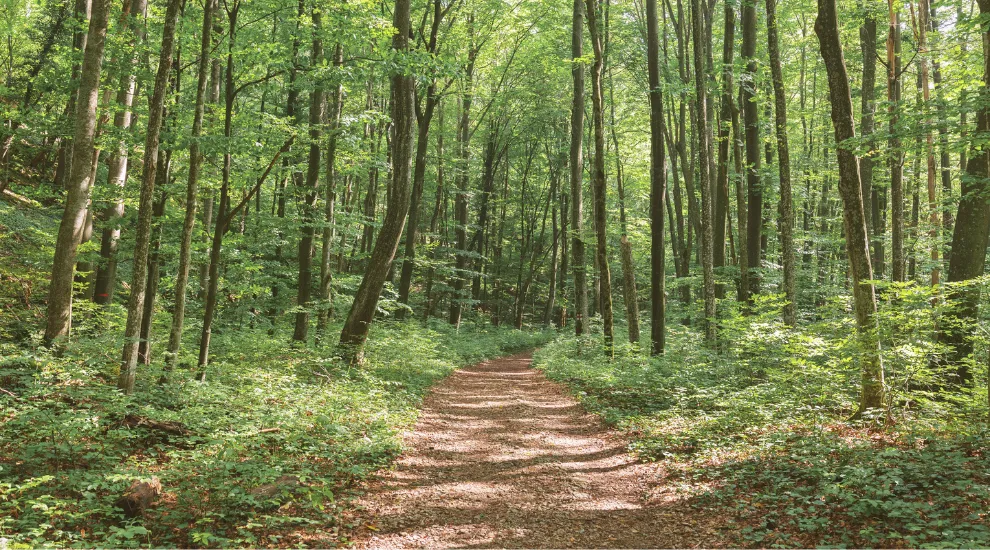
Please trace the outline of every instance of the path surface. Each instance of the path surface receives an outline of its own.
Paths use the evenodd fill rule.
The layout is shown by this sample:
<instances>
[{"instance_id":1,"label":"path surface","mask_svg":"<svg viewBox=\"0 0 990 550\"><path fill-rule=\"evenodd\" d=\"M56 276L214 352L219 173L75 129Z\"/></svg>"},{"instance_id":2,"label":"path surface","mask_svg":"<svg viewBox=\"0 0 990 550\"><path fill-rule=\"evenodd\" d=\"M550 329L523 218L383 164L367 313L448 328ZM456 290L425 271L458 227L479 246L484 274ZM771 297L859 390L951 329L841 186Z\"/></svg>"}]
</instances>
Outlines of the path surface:
<instances>
[{"instance_id":1,"label":"path surface","mask_svg":"<svg viewBox=\"0 0 990 550\"><path fill-rule=\"evenodd\" d=\"M626 452L626 442L586 411L560 387L532 368L529 354L494 360L457 371L428 395L418 424L405 438L407 450L396 467L362 501L365 510L357 536L357 547L373 548L530 547L689 547L713 540L695 529L697 513L675 498L645 505L648 481L657 478L650 465L640 464Z\"/></svg>"}]
</instances>

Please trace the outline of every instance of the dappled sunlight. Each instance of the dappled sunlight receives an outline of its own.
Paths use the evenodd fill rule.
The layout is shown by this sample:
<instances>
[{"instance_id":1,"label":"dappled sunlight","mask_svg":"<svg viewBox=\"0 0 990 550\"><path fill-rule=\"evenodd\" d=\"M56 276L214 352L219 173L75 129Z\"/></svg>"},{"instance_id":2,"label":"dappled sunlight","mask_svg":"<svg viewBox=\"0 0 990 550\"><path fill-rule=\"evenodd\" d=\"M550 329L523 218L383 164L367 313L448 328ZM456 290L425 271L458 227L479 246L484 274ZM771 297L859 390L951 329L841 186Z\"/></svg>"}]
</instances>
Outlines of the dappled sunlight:
<instances>
[{"instance_id":1,"label":"dappled sunlight","mask_svg":"<svg viewBox=\"0 0 990 550\"><path fill-rule=\"evenodd\" d=\"M406 451L395 470L386 473L362 502L367 512L361 517L357 545L370 548L449 547L647 547L672 545L670 525L681 521L685 515L697 514L686 503L667 498L661 506L642 500L649 492L645 481L655 476L656 466L640 463L627 452L627 442L605 428L597 417L586 412L564 389L531 368L528 354L484 363L456 372L428 395L419 424L405 436ZM692 535L703 541L704 529L695 534L677 533L679 544Z\"/></svg>"}]
</instances>

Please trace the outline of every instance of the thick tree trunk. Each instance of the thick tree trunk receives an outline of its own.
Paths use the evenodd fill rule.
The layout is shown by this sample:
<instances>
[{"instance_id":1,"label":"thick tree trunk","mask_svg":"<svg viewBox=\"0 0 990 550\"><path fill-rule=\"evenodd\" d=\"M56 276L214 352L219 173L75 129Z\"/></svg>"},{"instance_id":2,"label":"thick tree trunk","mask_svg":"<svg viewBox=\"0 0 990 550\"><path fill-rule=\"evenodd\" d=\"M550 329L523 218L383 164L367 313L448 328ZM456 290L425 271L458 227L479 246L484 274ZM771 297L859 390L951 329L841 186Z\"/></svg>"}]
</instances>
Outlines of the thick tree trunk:
<instances>
[{"instance_id":1,"label":"thick tree trunk","mask_svg":"<svg viewBox=\"0 0 990 550\"><path fill-rule=\"evenodd\" d=\"M99 91L99 84L108 24L109 6L107 0L98 0L94 3L87 36L75 111L72 160L66 185L65 205L57 237L48 298L47 323L44 340L49 345L59 338L66 338L69 334L71 325L74 271L77 253L85 229L92 184L91 163L94 152L94 140L97 119L96 113Z\"/></svg>"},{"instance_id":2,"label":"thick tree trunk","mask_svg":"<svg viewBox=\"0 0 990 550\"><path fill-rule=\"evenodd\" d=\"M780 237L783 261L783 286L786 302L783 311L784 322L791 326L796 326L796 269L793 233L794 213L790 174L789 146L787 133L786 94L784 87L781 65L776 14L776 0L766 0L769 57L774 94L775 124L777 144L780 194L779 213Z\"/></svg>"},{"instance_id":3,"label":"thick tree trunk","mask_svg":"<svg viewBox=\"0 0 990 550\"><path fill-rule=\"evenodd\" d=\"M147 263L150 246L154 196L158 165L159 138L164 115L164 106L169 89L169 78L172 70L175 33L183 0L169 0L166 11L158 65L152 98L150 103L145 142L141 192L140 194L133 260L133 274L127 320L125 327L121 369L117 387L127 394L133 393L135 380L142 319L144 312L147 278Z\"/></svg>"},{"instance_id":4,"label":"thick tree trunk","mask_svg":"<svg viewBox=\"0 0 990 550\"><path fill-rule=\"evenodd\" d=\"M843 215L846 246L853 278L853 288L859 345L859 358L862 374L862 390L858 414L882 407L884 395L884 376L876 325L877 305L874 286L869 281L873 278L865 220L864 206L858 160L851 148L842 146L845 141L855 138L855 129L849 81L840 40L835 0L818 0L819 11L814 28L819 39L821 54L827 71L831 106L831 117L833 122L839 169L839 189L843 204Z\"/></svg>"},{"instance_id":5,"label":"thick tree trunk","mask_svg":"<svg viewBox=\"0 0 990 550\"><path fill-rule=\"evenodd\" d=\"M962 180L960 201L953 233L951 253L949 257L948 281L956 283L970 280L984 275L986 259L986 250L990 240L990 199L986 192L987 182L990 177L990 152L978 142L972 146L967 163L967 177ZM963 360L973 353L972 335L979 306L980 296L980 286L963 286L951 290L947 303L954 304L944 314L939 339L951 348L947 358L949 364L955 366L954 381L958 383L972 383L974 374ZM983 71L983 86L980 91L980 108L976 114L978 134L985 135L990 132L990 107L987 101L990 97L990 32L984 24L982 38L984 56ZM977 0L981 18L990 17L990 0Z\"/></svg>"},{"instance_id":6,"label":"thick tree trunk","mask_svg":"<svg viewBox=\"0 0 990 550\"><path fill-rule=\"evenodd\" d=\"M341 333L340 346L345 358L352 362L360 361L367 336L388 271L398 247L409 206L415 118L414 108L415 78L397 71L391 76L392 94L392 120L394 132L392 143L392 184L386 214L366 272L355 296L353 304ZM393 21L396 32L393 38L393 49L401 56L409 51L410 11L411 0L396 0Z\"/></svg>"}]
</instances>

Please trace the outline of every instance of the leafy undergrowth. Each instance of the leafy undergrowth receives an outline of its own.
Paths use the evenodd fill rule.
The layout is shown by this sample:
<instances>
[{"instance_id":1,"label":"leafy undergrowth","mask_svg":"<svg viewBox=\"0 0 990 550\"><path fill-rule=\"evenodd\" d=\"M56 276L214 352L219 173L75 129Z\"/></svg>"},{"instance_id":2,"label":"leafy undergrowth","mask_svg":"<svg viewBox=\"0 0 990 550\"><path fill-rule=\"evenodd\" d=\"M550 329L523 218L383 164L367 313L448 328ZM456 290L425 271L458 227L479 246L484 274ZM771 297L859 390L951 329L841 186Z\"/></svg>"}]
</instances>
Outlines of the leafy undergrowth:
<instances>
[{"instance_id":1,"label":"leafy undergrowth","mask_svg":"<svg viewBox=\"0 0 990 550\"><path fill-rule=\"evenodd\" d=\"M895 390L883 422L847 423L856 404L858 373L853 362L837 358L850 357L847 321L817 321L795 330L779 325L770 307L765 315L727 320L721 329L733 342L733 351L713 351L704 347L694 329L669 324L667 355L650 359L640 348L618 344L614 361L605 359L598 339L561 338L538 351L533 362L551 378L568 384L584 404L630 435L633 450L646 460L660 461L662 475L651 494L655 499L674 491L698 509L715 510L727 520L730 545L753 547L985 547L990 545L990 448L986 420L985 369L973 393L940 400L921 392L895 391L909 377L916 380L925 352L902 342L886 351L888 381ZM898 311L885 311L885 321L898 324L900 340L913 338L905 303L898 303Z\"/></svg>"},{"instance_id":2,"label":"leafy undergrowth","mask_svg":"<svg viewBox=\"0 0 990 550\"><path fill-rule=\"evenodd\" d=\"M162 387L155 383L162 371L158 366L141 367L136 394L125 398L115 388L119 342L94 334L78 336L61 358L2 343L0 369L0 534L15 546L187 547L328 545L339 543L338 524L358 492L358 482L393 459L400 450L399 431L411 423L426 389L458 366L541 344L550 334L481 327L463 327L459 333L439 323L427 329L416 323L383 323L373 328L365 366L350 368L330 358L333 349L295 349L288 347L289 334L244 330L219 335L206 383L192 381L194 372L181 366ZM134 520L127 520L113 504L134 480L158 476L164 489L159 503Z\"/></svg>"}]
</instances>

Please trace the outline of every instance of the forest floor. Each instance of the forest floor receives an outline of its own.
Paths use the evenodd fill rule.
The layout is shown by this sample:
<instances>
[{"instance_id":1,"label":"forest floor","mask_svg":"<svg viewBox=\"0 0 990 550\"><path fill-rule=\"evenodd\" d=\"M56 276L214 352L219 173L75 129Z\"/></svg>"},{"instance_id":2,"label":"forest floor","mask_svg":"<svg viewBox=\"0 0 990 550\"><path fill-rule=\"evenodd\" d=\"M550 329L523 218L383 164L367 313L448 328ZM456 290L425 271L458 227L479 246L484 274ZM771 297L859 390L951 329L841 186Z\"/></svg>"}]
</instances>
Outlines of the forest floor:
<instances>
[{"instance_id":1,"label":"forest floor","mask_svg":"<svg viewBox=\"0 0 990 550\"><path fill-rule=\"evenodd\" d=\"M425 401L418 423L405 437L406 450L395 469L384 474L363 499L361 514L350 523L358 528L353 536L358 547L376 548L519 547L673 547L720 546L722 520L715 514L704 514L688 503L686 493L657 487L656 481L663 477L660 464L641 462L627 452L628 442L621 433L607 429L598 417L587 412L561 385L546 379L543 373L532 368L530 353L488 361L457 371L431 391Z\"/></svg>"}]
</instances>

